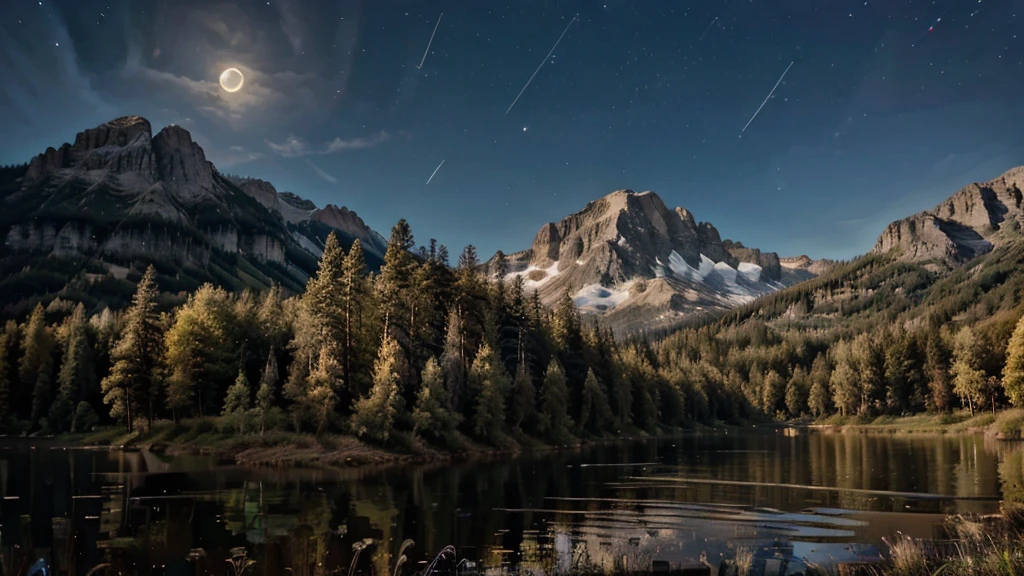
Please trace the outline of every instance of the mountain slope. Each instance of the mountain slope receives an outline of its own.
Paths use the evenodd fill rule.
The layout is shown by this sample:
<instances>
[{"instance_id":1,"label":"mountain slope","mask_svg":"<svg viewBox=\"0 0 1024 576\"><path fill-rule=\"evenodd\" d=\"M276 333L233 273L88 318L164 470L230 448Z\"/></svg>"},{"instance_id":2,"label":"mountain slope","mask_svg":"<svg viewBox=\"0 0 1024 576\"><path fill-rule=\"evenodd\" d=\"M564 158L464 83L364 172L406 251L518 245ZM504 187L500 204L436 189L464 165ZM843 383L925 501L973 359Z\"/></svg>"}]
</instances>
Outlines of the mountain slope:
<instances>
[{"instance_id":1,"label":"mountain slope","mask_svg":"<svg viewBox=\"0 0 1024 576\"><path fill-rule=\"evenodd\" d=\"M814 275L807 269L796 270L783 266L777 254L767 253L727 240L723 241L714 226L705 222L697 223L690 212L682 208L670 210L655 193L620 190L588 204L584 209L556 223L543 225L529 249L493 258L485 266L492 277L502 274L507 280L522 275L527 291L537 289L543 303L551 305L568 289L582 311L602 316L602 321L620 332L671 324L686 315L697 311L729 309Z\"/></svg>"},{"instance_id":2,"label":"mountain slope","mask_svg":"<svg viewBox=\"0 0 1024 576\"><path fill-rule=\"evenodd\" d=\"M1015 237L1024 216L1024 167L1017 167L988 182L970 184L957 192L931 210L919 213L890 224L879 238L874 248L875 253L894 253L902 261L927 263L931 266L956 266L985 253Z\"/></svg>"},{"instance_id":3,"label":"mountain slope","mask_svg":"<svg viewBox=\"0 0 1024 576\"><path fill-rule=\"evenodd\" d=\"M163 290L173 293L192 290L205 281L236 289L265 288L275 284L299 292L317 265L317 246L334 224L318 222L307 211L306 220L295 217L301 209L278 199L273 187L244 185L219 173L185 129L171 125L153 135L150 123L141 116L121 117L76 135L75 142L48 149L25 165L0 169L0 233L4 239L0 254L0 305L6 315L17 314L39 299L65 298L118 307L127 301L141 268L152 262L158 269ZM378 236L352 214L341 234L344 243L362 235L372 240L368 261L379 248Z\"/></svg>"}]
</instances>

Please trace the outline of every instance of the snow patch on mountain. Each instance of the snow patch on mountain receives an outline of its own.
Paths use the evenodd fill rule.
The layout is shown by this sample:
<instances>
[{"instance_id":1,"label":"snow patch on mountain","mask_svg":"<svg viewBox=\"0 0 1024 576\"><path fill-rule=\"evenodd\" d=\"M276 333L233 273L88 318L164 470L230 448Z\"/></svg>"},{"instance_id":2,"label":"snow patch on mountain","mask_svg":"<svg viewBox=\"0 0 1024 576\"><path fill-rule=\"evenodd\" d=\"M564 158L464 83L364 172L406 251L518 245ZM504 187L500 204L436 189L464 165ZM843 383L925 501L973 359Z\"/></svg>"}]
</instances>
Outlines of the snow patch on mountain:
<instances>
[{"instance_id":1,"label":"snow patch on mountain","mask_svg":"<svg viewBox=\"0 0 1024 576\"><path fill-rule=\"evenodd\" d=\"M574 303L583 311L600 312L611 310L625 301L629 298L630 288L634 285L633 280L611 287L606 287L599 284L586 285L573 296Z\"/></svg>"},{"instance_id":2,"label":"snow patch on mountain","mask_svg":"<svg viewBox=\"0 0 1024 576\"><path fill-rule=\"evenodd\" d=\"M738 266L738 272L747 280L751 282L760 282L762 271L763 270L761 266L755 264L744 262L740 262Z\"/></svg>"},{"instance_id":3,"label":"snow patch on mountain","mask_svg":"<svg viewBox=\"0 0 1024 576\"><path fill-rule=\"evenodd\" d=\"M559 262L555 261L548 268L541 268L532 264L523 270L509 273L505 276L506 282L510 282L521 275L524 279L524 287L529 288L536 288L546 283L555 277L559 275Z\"/></svg>"}]
</instances>

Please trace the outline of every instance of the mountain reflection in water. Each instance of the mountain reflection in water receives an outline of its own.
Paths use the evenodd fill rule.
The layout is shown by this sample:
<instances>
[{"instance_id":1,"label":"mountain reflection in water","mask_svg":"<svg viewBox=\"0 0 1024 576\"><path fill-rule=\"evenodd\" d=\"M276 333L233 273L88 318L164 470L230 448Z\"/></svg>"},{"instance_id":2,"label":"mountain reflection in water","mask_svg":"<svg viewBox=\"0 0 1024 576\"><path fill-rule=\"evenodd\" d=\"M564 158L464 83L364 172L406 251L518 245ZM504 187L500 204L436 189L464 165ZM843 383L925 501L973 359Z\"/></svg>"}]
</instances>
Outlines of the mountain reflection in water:
<instances>
[{"instance_id":1,"label":"mountain reflection in water","mask_svg":"<svg viewBox=\"0 0 1024 576\"><path fill-rule=\"evenodd\" d=\"M107 574L289 574L293 576L345 574L353 563L358 573L392 574L405 539L412 539L398 573L421 571L448 544L458 557L439 560L439 571L458 565L461 572L517 570L534 572L639 571L708 563L717 567L721 559L793 557L824 564L877 557L880 538L900 532L915 537L936 537L946 513L997 511L999 499L1024 497L1022 449L976 436L905 438L813 434L794 437L732 433L613 444L492 461L448 463L399 468L332 471L251 469L220 465L205 457L168 457L147 452L71 449L46 443L9 440L0 446L0 546L3 575L25 574L41 557L55 574L82 575L108 561ZM224 562L244 552L252 567Z\"/></svg>"}]
</instances>

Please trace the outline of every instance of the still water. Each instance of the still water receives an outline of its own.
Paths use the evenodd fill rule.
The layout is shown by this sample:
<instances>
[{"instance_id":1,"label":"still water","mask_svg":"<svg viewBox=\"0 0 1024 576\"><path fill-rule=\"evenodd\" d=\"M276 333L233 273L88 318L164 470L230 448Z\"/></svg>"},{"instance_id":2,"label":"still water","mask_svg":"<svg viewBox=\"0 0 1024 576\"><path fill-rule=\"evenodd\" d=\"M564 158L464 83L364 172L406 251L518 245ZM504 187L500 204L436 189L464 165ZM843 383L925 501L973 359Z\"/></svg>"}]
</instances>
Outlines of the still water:
<instances>
[{"instance_id":1,"label":"still water","mask_svg":"<svg viewBox=\"0 0 1024 576\"><path fill-rule=\"evenodd\" d=\"M496 460L343 471L247 469L199 457L170 457L147 452L70 449L52 444L12 440L0 445L0 549L3 575L27 574L47 563L47 574L83 575L99 564L106 573L149 574L240 574L244 569L225 561L243 552L255 562L246 573L307 575L359 573L392 574L404 542L407 560L398 573L421 571L447 544L456 552L439 563L468 572L520 569L536 573L656 569L718 562L757 549L820 563L876 557L885 547L880 538L901 532L916 537L940 537L944 514L995 512L1001 498L1024 498L1024 454L1019 446L973 436L906 438L811 434L794 437L766 434L706 434L598 446Z\"/></svg>"}]
</instances>

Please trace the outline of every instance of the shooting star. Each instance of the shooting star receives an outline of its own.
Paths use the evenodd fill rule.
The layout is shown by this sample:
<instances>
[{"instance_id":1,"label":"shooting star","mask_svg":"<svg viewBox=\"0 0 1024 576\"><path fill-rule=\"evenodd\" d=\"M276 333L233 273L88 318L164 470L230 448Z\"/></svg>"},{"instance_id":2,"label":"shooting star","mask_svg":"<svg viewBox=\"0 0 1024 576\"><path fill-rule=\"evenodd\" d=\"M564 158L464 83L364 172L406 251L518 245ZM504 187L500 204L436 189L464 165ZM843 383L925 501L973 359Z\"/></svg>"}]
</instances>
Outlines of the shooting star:
<instances>
[{"instance_id":1,"label":"shooting star","mask_svg":"<svg viewBox=\"0 0 1024 576\"><path fill-rule=\"evenodd\" d=\"M783 79L786 74L793 65L795 61L791 61L791 62L764 101L741 131L740 137L742 135L752 122L767 102L771 97L776 89Z\"/></svg>"},{"instance_id":2,"label":"shooting star","mask_svg":"<svg viewBox=\"0 0 1024 576\"><path fill-rule=\"evenodd\" d=\"M445 160L442 160L440 164L436 168L428 179L425 185L428 185L439 170L443 164Z\"/></svg>"},{"instance_id":3,"label":"shooting star","mask_svg":"<svg viewBox=\"0 0 1024 576\"><path fill-rule=\"evenodd\" d=\"M418 70L421 69L424 64L434 37L442 17L443 17L443 13L441 13L438 19L427 46L424 53L420 63L417 67Z\"/></svg>"},{"instance_id":4,"label":"shooting star","mask_svg":"<svg viewBox=\"0 0 1024 576\"><path fill-rule=\"evenodd\" d=\"M708 33L718 19L717 15L708 26L701 36L700 36L698 41L702 41L703 37Z\"/></svg>"},{"instance_id":5,"label":"shooting star","mask_svg":"<svg viewBox=\"0 0 1024 576\"><path fill-rule=\"evenodd\" d=\"M577 20L578 15L573 17L573 18L562 33L552 48L523 87L506 112L506 116L509 113L530 84L536 75L551 56L566 33L571 25Z\"/></svg>"}]
</instances>

